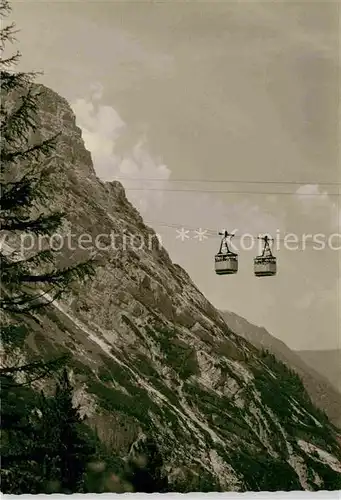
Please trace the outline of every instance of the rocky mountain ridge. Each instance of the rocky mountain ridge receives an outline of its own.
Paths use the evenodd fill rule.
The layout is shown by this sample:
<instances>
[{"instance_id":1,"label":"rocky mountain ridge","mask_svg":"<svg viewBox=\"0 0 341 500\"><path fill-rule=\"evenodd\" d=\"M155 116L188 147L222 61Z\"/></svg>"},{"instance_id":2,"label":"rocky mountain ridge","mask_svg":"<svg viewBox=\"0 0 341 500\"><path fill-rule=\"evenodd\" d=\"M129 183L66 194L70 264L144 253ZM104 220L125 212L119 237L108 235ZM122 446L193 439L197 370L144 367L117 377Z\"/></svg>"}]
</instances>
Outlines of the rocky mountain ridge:
<instances>
[{"instance_id":1,"label":"rocky mountain ridge","mask_svg":"<svg viewBox=\"0 0 341 500\"><path fill-rule=\"evenodd\" d=\"M335 489L339 487L341 475L341 449L337 439L338 431L311 402L299 379L273 358L261 352L230 329L219 313L200 292L185 271L172 263L167 252L159 243L153 230L145 225L142 218L126 197L122 185L117 182L103 183L96 176L89 152L85 149L80 130L68 103L50 89L41 87L40 133L42 137L61 131L57 151L46 164L50 170L51 209L66 210L67 216L59 258L60 265L68 265L95 253L100 262L95 278L84 287L76 283L66 299L49 305L26 321L30 333L5 360L8 364L16 354L29 359L38 352L47 356L66 352L72 355L69 368L76 389L75 398L91 426L96 427L100 436L112 451L123 456L146 437L152 435L157 442L164 459L164 468L172 489L176 491L239 491L307 489ZM126 238L128 234L138 235L146 244L138 250Z\"/></svg>"},{"instance_id":2,"label":"rocky mountain ridge","mask_svg":"<svg viewBox=\"0 0 341 500\"><path fill-rule=\"evenodd\" d=\"M341 349L336 350L313 350L295 351L302 359L306 364L319 372L323 376L341 393Z\"/></svg>"},{"instance_id":3,"label":"rocky mountain ridge","mask_svg":"<svg viewBox=\"0 0 341 500\"><path fill-rule=\"evenodd\" d=\"M336 389L326 377L321 374L317 363L309 365L300 354L299 352L291 350L286 344L272 335L264 328L252 324L245 319L230 311L222 311L222 316L231 330L254 345L256 348L268 350L274 354L276 358L285 363L297 373L301 378L308 393L316 406L325 411L332 422L341 429L341 392ZM304 351L307 352L306 358L310 353L311 358L317 360L319 356L313 357L314 351ZM337 367L336 360L334 360L334 366Z\"/></svg>"}]
</instances>

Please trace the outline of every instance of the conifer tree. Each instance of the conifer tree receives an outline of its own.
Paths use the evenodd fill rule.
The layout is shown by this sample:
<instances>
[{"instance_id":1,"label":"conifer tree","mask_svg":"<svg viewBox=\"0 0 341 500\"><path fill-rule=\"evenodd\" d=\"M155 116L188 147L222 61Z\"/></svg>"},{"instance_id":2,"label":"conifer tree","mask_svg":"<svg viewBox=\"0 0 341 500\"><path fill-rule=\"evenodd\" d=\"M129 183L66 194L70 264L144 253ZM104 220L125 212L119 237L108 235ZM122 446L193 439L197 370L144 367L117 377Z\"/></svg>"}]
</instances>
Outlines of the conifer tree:
<instances>
[{"instance_id":1,"label":"conifer tree","mask_svg":"<svg viewBox=\"0 0 341 500\"><path fill-rule=\"evenodd\" d=\"M0 307L3 312L25 312L46 304L46 300L39 300L48 293L49 300L54 300L67 290L72 280L85 278L94 272L91 260L61 269L56 267L53 250L49 248L41 249L27 258L6 242L11 241L23 234L50 236L61 228L65 213L61 212L49 212L48 207L51 202L51 196L46 196L49 176L46 166L48 159L52 158L59 137L58 133L45 139L35 140L38 130L38 117L41 94L37 90L34 80L37 75L33 73L15 72L13 68L18 62L21 54L17 51L14 55L5 56L5 49L15 38L15 24L9 24L0 30L0 68L1 90L0 119L0 232L1 239L0 260L1 271ZM7 0L0 0L0 15L3 19L11 10Z\"/></svg>"},{"instance_id":2,"label":"conifer tree","mask_svg":"<svg viewBox=\"0 0 341 500\"><path fill-rule=\"evenodd\" d=\"M165 493L168 489L168 481L167 476L162 472L163 463L163 459L156 443L150 436L140 447L138 455L130 459L128 463L127 478L136 492L151 493Z\"/></svg>"},{"instance_id":3,"label":"conifer tree","mask_svg":"<svg viewBox=\"0 0 341 500\"><path fill-rule=\"evenodd\" d=\"M15 41L15 23L4 26L2 21L0 32L0 244L0 317L2 342L5 346L21 340L27 329L25 318L33 318L34 309L47 305L46 294L51 302L62 295L74 279L83 279L94 273L93 261L89 260L63 269L57 266L52 249L46 247L29 256L18 254L16 244L20 235L28 233L35 235L51 235L61 227L65 214L61 212L48 212L51 199L48 195L49 175L44 165L52 156L59 139L59 134L42 139L37 139L40 135L38 122L40 95L34 82L37 74L14 71L21 55L18 51L10 55L5 54L9 44ZM41 450L45 445L43 427L49 421L36 416L38 404L32 383L38 379L54 374L66 360L62 355L59 359L48 362L39 358L27 363L18 362L13 365L0 368L1 398L1 433L2 445L1 468L1 491L7 493L39 493L47 475L46 453L42 459ZM0 15L1 21L10 14L11 10L8 0L0 0ZM67 459L65 454L63 466L66 472ZM65 406L65 410L70 418L70 409ZM69 477L69 486L73 480Z\"/></svg>"},{"instance_id":4,"label":"conifer tree","mask_svg":"<svg viewBox=\"0 0 341 500\"><path fill-rule=\"evenodd\" d=\"M38 434L34 422L34 413L38 400L38 394L33 391L30 387L23 385L17 387L11 375L6 375L0 374L1 390L1 469L0 473L1 483L1 492L7 494L18 494L25 493L36 494L40 492L41 476L35 460L35 449L40 443L37 438Z\"/></svg>"},{"instance_id":5,"label":"conifer tree","mask_svg":"<svg viewBox=\"0 0 341 500\"><path fill-rule=\"evenodd\" d=\"M51 201L49 185L49 174L46 168L47 161L52 158L58 140L59 134L40 140L33 139L38 135L39 93L34 83L37 73L27 73L14 70L21 56L19 51L9 55L4 54L9 45L15 41L15 23L0 28L0 90L1 94L0 113L0 276L0 317L2 337L6 344L21 333L21 325L24 315L53 301L68 291L68 287L74 279L82 280L94 273L94 262L89 259L75 265L62 268L56 264L53 248L38 249L33 255L22 255L12 242L18 241L23 234L49 236L61 228L65 214L61 212L49 212L48 207ZM34 363L20 368L22 373L26 372L35 377L34 370L38 370L41 377L42 364ZM6 18L11 11L9 0L0 0L0 19ZM1 373L9 373L7 368ZM47 365L42 368L45 374Z\"/></svg>"},{"instance_id":6,"label":"conifer tree","mask_svg":"<svg viewBox=\"0 0 341 500\"><path fill-rule=\"evenodd\" d=\"M94 457L96 453L95 441L87 429L79 412L79 408L73 406L73 390L65 368L58 381L54 396L49 398L42 395L40 408L41 412L41 435L40 462L44 464L45 478L50 484L55 485L55 492L68 493L82 492L85 472L88 464Z\"/></svg>"},{"instance_id":7,"label":"conifer tree","mask_svg":"<svg viewBox=\"0 0 341 500\"><path fill-rule=\"evenodd\" d=\"M42 393L40 394L26 386L15 387L11 384L6 384L6 380L2 376L4 415L2 422L2 443L1 486L2 492L13 494L28 493L32 494L47 493L74 493L83 491L84 483L84 475L88 464L96 455L96 440L94 435L84 423L78 408L73 405L73 391L65 369L57 383L55 394L48 397Z\"/></svg>"},{"instance_id":8,"label":"conifer tree","mask_svg":"<svg viewBox=\"0 0 341 500\"><path fill-rule=\"evenodd\" d=\"M41 94L34 83L37 73L14 71L21 55L19 51L7 56L4 51L15 39L15 23L0 28L0 274L0 318L3 344L14 346L21 342L27 330L26 318L34 319L34 311L59 298L67 289L74 279L82 280L94 273L94 261L90 260L62 269L56 265L53 249L46 248L28 256L20 253L15 245L20 235L28 233L38 236L50 236L60 229L66 214L62 212L50 212L51 198L46 193L51 193L47 163L52 158L59 139L59 133L41 140L38 119ZM94 443L87 433L78 411L72 404L72 389L65 370L53 397L36 394L32 382L56 373L65 360L61 358L47 363L43 359L0 369L1 399L1 491L8 494L60 492L65 493L81 492L84 487L83 478L87 465L95 453ZM135 470L133 475L138 491L160 491L158 465L153 458L146 471ZM114 480L114 485L104 482L104 491L131 491L131 485ZM8 0L0 0L0 20L6 17L12 12ZM18 374L24 375L24 381L18 381ZM156 474L157 483L153 488L152 481ZM91 490L91 482L87 481L87 488Z\"/></svg>"}]
</instances>

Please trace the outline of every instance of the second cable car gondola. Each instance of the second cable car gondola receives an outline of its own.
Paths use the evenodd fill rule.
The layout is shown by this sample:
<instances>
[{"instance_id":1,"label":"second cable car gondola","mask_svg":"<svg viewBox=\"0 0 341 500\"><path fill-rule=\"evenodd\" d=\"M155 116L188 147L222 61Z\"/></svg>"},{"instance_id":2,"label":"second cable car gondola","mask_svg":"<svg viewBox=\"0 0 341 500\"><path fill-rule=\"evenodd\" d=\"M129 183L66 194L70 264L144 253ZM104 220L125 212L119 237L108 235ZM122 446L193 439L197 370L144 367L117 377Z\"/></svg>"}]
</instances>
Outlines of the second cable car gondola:
<instances>
[{"instance_id":1,"label":"second cable car gondola","mask_svg":"<svg viewBox=\"0 0 341 500\"><path fill-rule=\"evenodd\" d=\"M228 236L232 237L235 235L230 234L226 231L223 233L218 233L223 236L220 246L219 252L215 256L215 271L217 275L223 275L236 274L238 270L238 255L230 250L228 244L227 240Z\"/></svg>"},{"instance_id":2,"label":"second cable car gondola","mask_svg":"<svg viewBox=\"0 0 341 500\"><path fill-rule=\"evenodd\" d=\"M260 277L275 276L277 273L277 264L276 257L273 256L269 243L272 239L267 236L263 236L265 237L258 238L264 240L264 246L262 255L260 255L254 258L254 272L255 276Z\"/></svg>"}]
</instances>

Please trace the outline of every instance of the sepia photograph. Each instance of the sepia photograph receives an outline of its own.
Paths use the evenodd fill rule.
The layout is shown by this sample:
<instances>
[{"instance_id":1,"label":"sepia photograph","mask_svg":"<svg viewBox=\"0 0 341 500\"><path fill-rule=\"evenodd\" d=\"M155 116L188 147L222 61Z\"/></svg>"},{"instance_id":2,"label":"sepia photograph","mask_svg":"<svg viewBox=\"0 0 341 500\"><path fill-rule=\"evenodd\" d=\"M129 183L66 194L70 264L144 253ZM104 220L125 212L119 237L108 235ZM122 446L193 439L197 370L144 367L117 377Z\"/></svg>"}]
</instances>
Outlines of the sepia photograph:
<instances>
[{"instance_id":1,"label":"sepia photograph","mask_svg":"<svg viewBox=\"0 0 341 500\"><path fill-rule=\"evenodd\" d=\"M1 363L0 367L1 487L2 495L231 493L242 494L288 492L341 494L341 308L340 9L338 0L0 0L0 164L0 283Z\"/></svg>"}]
</instances>

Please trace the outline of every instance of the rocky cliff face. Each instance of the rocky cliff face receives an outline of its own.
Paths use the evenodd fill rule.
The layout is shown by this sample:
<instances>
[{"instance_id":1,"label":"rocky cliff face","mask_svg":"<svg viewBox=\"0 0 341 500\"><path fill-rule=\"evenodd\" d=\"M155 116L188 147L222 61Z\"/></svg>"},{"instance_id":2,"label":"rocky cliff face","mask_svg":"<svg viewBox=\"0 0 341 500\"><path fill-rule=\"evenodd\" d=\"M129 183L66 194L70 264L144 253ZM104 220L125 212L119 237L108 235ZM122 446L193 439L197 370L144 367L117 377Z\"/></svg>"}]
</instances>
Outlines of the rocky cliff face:
<instances>
[{"instance_id":1,"label":"rocky cliff face","mask_svg":"<svg viewBox=\"0 0 341 500\"><path fill-rule=\"evenodd\" d=\"M243 318L229 311L223 311L222 316L230 329L254 345L256 348L269 350L280 360L296 371L302 380L304 385L314 404L324 411L325 411L329 418L337 427L341 428L341 392L338 388L336 382L341 380L341 355L336 351L326 351L325 359L329 360L330 372L334 374L335 385L332 384L333 377L330 382L322 373L323 355L324 351L307 351L297 352L293 351L284 343L270 334L266 329L252 324ZM339 373L340 377L335 376Z\"/></svg>"},{"instance_id":2,"label":"rocky cliff face","mask_svg":"<svg viewBox=\"0 0 341 500\"><path fill-rule=\"evenodd\" d=\"M121 183L102 183L95 175L90 154L86 151L73 114L67 102L49 89L43 88L40 119L42 135L62 130L57 153L49 160L52 207L68 211L68 218L59 257L61 264L83 259L85 254L96 253L101 262L94 279L84 287L76 283L67 299L49 306L30 321L31 332L25 341L24 355L28 358L36 352L49 354L67 352L72 354L70 368L76 388L75 397L89 423L97 428L100 436L115 453L125 455L146 436L153 435L163 455L165 467L172 488L178 491L324 489L336 488L341 472L341 453L335 431L324 415L314 408L299 381L271 358L262 356L256 348L230 330L219 313L197 289L185 271L172 263L165 249L161 247L153 231L144 224L140 215L127 200ZM135 235L134 243L129 234Z\"/></svg>"}]
</instances>

